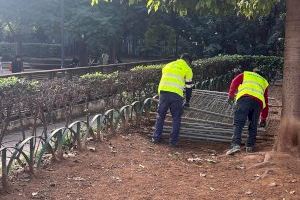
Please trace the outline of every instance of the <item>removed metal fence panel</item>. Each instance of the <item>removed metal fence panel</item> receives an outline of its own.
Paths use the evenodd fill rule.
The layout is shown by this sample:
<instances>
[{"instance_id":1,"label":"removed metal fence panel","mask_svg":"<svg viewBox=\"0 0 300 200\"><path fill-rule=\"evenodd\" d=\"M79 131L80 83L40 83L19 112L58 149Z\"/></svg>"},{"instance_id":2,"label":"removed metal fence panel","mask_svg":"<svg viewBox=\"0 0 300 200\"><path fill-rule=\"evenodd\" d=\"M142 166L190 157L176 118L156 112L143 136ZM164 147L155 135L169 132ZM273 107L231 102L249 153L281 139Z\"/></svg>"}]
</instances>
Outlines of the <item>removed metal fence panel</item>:
<instances>
[{"instance_id":1,"label":"removed metal fence panel","mask_svg":"<svg viewBox=\"0 0 300 200\"><path fill-rule=\"evenodd\" d=\"M227 92L223 92L217 91L206 90L194 89L193 92L200 93L210 94L214 94L223 96L227 96L229 94Z\"/></svg>"},{"instance_id":2,"label":"removed metal fence panel","mask_svg":"<svg viewBox=\"0 0 300 200\"><path fill-rule=\"evenodd\" d=\"M232 119L234 118L231 116L221 114L205 110L191 107L190 107L185 110L189 110L199 112L203 112L204 113L213 115L222 117Z\"/></svg>"},{"instance_id":3,"label":"removed metal fence panel","mask_svg":"<svg viewBox=\"0 0 300 200\"><path fill-rule=\"evenodd\" d=\"M214 138L225 139L230 139L231 142L232 140L232 134L226 134L226 135L218 133L205 132L199 131L193 132L195 131L191 131L181 130L180 133L179 137L189 135L204 137ZM257 141L273 141L273 138L266 137L262 136L257 136ZM163 133L163 135L170 135L170 130L164 130ZM248 136L247 134L242 134L242 140L247 140Z\"/></svg>"}]
</instances>

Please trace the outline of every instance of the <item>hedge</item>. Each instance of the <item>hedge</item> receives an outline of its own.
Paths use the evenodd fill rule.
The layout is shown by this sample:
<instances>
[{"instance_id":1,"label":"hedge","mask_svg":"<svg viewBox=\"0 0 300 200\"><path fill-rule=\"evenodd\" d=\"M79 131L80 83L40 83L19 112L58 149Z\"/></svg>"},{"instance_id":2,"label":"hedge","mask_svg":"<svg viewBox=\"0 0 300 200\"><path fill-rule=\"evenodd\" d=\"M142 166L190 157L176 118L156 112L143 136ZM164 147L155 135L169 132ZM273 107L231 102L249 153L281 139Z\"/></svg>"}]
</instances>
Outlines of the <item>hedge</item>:
<instances>
[{"instance_id":1,"label":"hedge","mask_svg":"<svg viewBox=\"0 0 300 200\"><path fill-rule=\"evenodd\" d=\"M207 59L197 60L193 62L193 71L195 75L194 79L197 83L197 88L203 89L216 90L222 91L227 90L231 81L237 74L247 70L252 70L257 67L261 70L263 76L270 82L274 81L277 75L282 73L284 61L282 57L271 56L267 56L229 55L219 56Z\"/></svg>"},{"instance_id":2,"label":"hedge","mask_svg":"<svg viewBox=\"0 0 300 200\"><path fill-rule=\"evenodd\" d=\"M256 67L268 66L272 69L278 70L282 70L283 64L283 58L274 56L252 56L244 55L246 56L238 55L225 55L223 56L219 56L211 58L197 60L193 62L194 67L193 68L194 73L197 80L203 80L215 77L224 74L228 73L236 68L240 68L241 71L250 70Z\"/></svg>"},{"instance_id":3,"label":"hedge","mask_svg":"<svg viewBox=\"0 0 300 200\"><path fill-rule=\"evenodd\" d=\"M277 75L281 73L283 68L283 58L274 56L259 56L237 55L226 55L222 56L219 56L206 59L201 59L193 61L193 70L194 76L193 80L197 83L196 86L197 88L204 89L217 90L222 91L227 89L231 81L237 73L242 72L246 70L251 70L256 67L260 68L263 74L269 81L273 81ZM162 65L156 65L154 66L140 66L132 69L132 71L139 70L145 70L147 69L156 70L157 77L160 78L161 74L160 73Z\"/></svg>"}]
</instances>

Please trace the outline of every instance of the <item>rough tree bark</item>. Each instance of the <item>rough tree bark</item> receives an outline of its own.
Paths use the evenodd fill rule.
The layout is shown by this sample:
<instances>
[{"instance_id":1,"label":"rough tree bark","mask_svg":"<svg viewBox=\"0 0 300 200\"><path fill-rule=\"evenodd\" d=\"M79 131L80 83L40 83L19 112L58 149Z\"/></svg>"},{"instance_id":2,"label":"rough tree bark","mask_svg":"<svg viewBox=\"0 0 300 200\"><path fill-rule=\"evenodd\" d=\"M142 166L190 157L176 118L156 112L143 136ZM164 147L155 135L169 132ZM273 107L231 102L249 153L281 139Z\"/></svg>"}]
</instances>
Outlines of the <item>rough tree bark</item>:
<instances>
[{"instance_id":1,"label":"rough tree bark","mask_svg":"<svg viewBox=\"0 0 300 200\"><path fill-rule=\"evenodd\" d=\"M298 125L300 118L300 11L300 1L292 0L286 0L287 12L286 20L285 41L284 69L283 88L283 110L282 115L281 126L280 130L278 134L278 140L276 146L275 145L276 150L284 152L291 152L296 155L300 156L300 129L297 130Z\"/></svg>"}]
</instances>

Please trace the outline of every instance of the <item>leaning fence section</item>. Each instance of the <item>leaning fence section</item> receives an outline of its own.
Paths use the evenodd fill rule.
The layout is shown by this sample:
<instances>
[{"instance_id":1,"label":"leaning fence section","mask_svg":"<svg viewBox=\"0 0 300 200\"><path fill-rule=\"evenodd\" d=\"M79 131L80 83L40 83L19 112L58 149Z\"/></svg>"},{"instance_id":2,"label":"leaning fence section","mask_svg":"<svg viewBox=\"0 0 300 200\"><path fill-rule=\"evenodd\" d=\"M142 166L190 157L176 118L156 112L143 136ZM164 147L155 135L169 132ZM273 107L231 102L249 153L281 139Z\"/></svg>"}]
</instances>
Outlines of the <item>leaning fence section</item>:
<instances>
[{"instance_id":1,"label":"leaning fence section","mask_svg":"<svg viewBox=\"0 0 300 200\"><path fill-rule=\"evenodd\" d=\"M182 138L194 140L202 140L218 142L223 142L230 143L232 139L233 127L233 118L235 107L227 103L228 94L225 92L221 92L204 90L194 89L193 92L193 97L191 100L190 107L184 110L182 118L180 133L180 137ZM258 128L257 142L273 141L274 135L267 134L265 128ZM172 120L170 115L167 115L166 125L163 131L163 135L166 136L171 132L172 126ZM248 136L246 127L242 135L243 142L245 142ZM271 105L276 107L278 103L275 99L270 98L269 101ZM156 113L151 113L151 120L154 124L155 120ZM269 124L267 121L267 125Z\"/></svg>"},{"instance_id":2,"label":"leaning fence section","mask_svg":"<svg viewBox=\"0 0 300 200\"><path fill-rule=\"evenodd\" d=\"M149 98L144 101L136 101L129 105L124 106L118 110L114 109L108 110L102 114L97 114L92 117L87 116L86 120L76 121L64 127L59 128L49 133L46 138L41 136L36 137L31 136L14 146L8 146L0 149L1 157L1 181L3 190L7 189L9 182L9 176L14 170L16 166L20 167L20 166L27 170L29 174L33 174L35 166L37 168L41 167L45 159L44 158L51 156L52 159L59 160L63 158L63 151L76 147L79 151L85 149L89 137L93 137L94 141L100 141L105 136L113 134L120 130L126 130L130 124L139 124L143 116L148 117L151 110L153 111L153 103L152 98Z\"/></svg>"}]
</instances>

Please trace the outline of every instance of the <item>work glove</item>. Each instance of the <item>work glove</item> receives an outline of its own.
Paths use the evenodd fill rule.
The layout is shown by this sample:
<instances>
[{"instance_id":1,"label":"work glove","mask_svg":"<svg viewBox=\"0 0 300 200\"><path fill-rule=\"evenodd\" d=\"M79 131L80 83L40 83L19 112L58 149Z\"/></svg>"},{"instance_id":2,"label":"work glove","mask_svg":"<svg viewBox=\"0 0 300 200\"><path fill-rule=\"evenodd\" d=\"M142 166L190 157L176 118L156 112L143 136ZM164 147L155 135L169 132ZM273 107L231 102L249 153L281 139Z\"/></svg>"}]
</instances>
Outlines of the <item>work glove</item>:
<instances>
[{"instance_id":1,"label":"work glove","mask_svg":"<svg viewBox=\"0 0 300 200\"><path fill-rule=\"evenodd\" d=\"M189 102L184 102L183 105L183 109L187 108L191 107L190 106Z\"/></svg>"},{"instance_id":2,"label":"work glove","mask_svg":"<svg viewBox=\"0 0 300 200\"><path fill-rule=\"evenodd\" d=\"M262 128L266 127L266 121L267 120L263 119L261 120L259 125L261 126L259 127L264 127Z\"/></svg>"},{"instance_id":3,"label":"work glove","mask_svg":"<svg viewBox=\"0 0 300 200\"><path fill-rule=\"evenodd\" d=\"M230 97L228 99L228 104L232 105L230 106L234 105L234 98Z\"/></svg>"}]
</instances>

